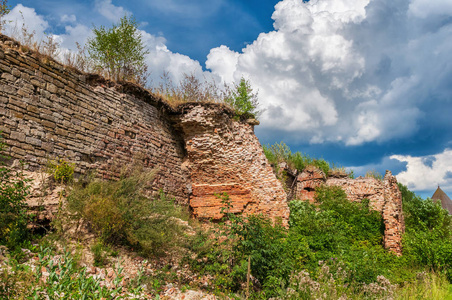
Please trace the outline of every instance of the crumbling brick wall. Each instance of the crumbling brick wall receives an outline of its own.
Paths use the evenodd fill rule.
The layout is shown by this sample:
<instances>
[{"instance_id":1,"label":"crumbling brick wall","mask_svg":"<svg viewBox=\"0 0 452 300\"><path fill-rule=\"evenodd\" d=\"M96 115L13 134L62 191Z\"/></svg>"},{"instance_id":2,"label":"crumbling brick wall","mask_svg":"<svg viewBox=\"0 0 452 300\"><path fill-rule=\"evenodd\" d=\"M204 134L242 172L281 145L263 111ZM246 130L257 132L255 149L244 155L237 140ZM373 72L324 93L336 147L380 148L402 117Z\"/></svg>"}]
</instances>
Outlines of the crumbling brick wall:
<instances>
[{"instance_id":1,"label":"crumbling brick wall","mask_svg":"<svg viewBox=\"0 0 452 300\"><path fill-rule=\"evenodd\" d=\"M404 222L402 208L402 198L401 193L397 185L397 181L390 171L387 171L383 180L379 180L374 178L364 178L360 177L356 179L349 178L344 174L338 174L326 178L322 171L313 167L308 167L296 177L295 198L314 202L315 194L315 188L325 184L328 186L340 186L346 194L349 200L359 202L366 198L369 199L369 204L371 208L381 213L385 227L384 238L384 246L398 255L402 254L401 240L404 229Z\"/></svg>"},{"instance_id":2,"label":"crumbling brick wall","mask_svg":"<svg viewBox=\"0 0 452 300\"><path fill-rule=\"evenodd\" d=\"M213 105L188 104L178 117L178 123L186 144L187 160L186 165L191 176L192 192L190 199L190 204L196 217L207 219L220 219L223 215L220 209L225 206L218 194L226 192L232 205L232 213L252 214L261 213L275 219L281 219L287 226L289 211L285 193L281 183L277 180L258 140L254 133L253 125L244 122L234 121L230 110Z\"/></svg>"},{"instance_id":3,"label":"crumbling brick wall","mask_svg":"<svg viewBox=\"0 0 452 300\"><path fill-rule=\"evenodd\" d=\"M11 158L25 161L31 170L44 166L50 158L62 158L76 163L76 172L83 173L89 170L95 170L99 176L106 178L118 178L120 167L128 164L134 160L144 167L159 169L153 184L154 190L162 189L181 202L187 202L188 194L186 186L188 179L181 166L184 155L183 141L175 134L166 112L169 108L158 99L144 90L132 84L116 84L106 81L98 76L88 75L66 67L36 53L20 51L21 47L15 42L0 34L0 127Z\"/></svg>"},{"instance_id":4,"label":"crumbling brick wall","mask_svg":"<svg viewBox=\"0 0 452 300\"><path fill-rule=\"evenodd\" d=\"M102 178L118 178L121 165L126 165L134 161L145 167L159 169L153 184L153 190L161 189L183 203L190 202L195 216L206 219L217 219L222 216L221 209L224 205L215 193L228 193L233 206L232 212L249 214L262 213L275 219L281 218L286 225L289 213L284 190L274 174L253 131L253 125L232 120L232 111L220 105L210 104L184 105L179 110L172 108L150 93L138 86L128 83L114 83L95 75L86 74L64 66L48 58L27 50L8 37L0 35L0 127L11 158L25 161L32 171L44 166L51 158L63 158L75 163L77 173L84 173L94 169Z\"/></svg>"}]
</instances>

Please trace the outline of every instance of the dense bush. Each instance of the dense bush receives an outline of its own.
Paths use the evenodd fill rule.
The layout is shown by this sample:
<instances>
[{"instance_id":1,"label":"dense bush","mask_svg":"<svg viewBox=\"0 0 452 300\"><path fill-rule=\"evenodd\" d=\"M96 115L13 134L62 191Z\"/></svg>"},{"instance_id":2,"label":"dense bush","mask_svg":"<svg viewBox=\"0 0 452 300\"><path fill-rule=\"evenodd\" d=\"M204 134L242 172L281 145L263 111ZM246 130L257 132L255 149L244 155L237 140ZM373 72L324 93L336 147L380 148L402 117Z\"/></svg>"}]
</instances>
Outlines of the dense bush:
<instances>
[{"instance_id":1,"label":"dense bush","mask_svg":"<svg viewBox=\"0 0 452 300\"><path fill-rule=\"evenodd\" d=\"M112 181L92 180L84 186L80 183L76 185L68 197L68 208L74 217L86 221L103 242L129 245L139 249L146 254L159 254L177 244L184 238L184 226L179 218L187 219L187 211L184 207L176 205L161 192L159 199L151 199L144 196L145 187L152 181L155 172L137 172L125 177L118 181Z\"/></svg>"},{"instance_id":2,"label":"dense bush","mask_svg":"<svg viewBox=\"0 0 452 300\"><path fill-rule=\"evenodd\" d=\"M430 199L423 200L407 189L407 187L399 184L399 187L402 192L406 229L403 242L404 250L404 255L417 265L438 271L445 272L450 281L452 279L452 220L447 211L442 208L440 202L435 202Z\"/></svg>"}]
</instances>

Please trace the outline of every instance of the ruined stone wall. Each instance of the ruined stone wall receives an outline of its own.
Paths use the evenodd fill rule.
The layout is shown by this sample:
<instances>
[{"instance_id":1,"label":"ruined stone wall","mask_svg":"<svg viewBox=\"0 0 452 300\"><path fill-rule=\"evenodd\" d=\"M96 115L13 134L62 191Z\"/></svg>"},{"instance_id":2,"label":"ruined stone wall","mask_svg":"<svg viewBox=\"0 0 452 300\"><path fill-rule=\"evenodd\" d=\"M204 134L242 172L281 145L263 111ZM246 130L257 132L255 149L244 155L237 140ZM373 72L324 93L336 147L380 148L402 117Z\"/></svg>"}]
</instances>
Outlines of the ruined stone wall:
<instances>
[{"instance_id":1,"label":"ruined stone wall","mask_svg":"<svg viewBox=\"0 0 452 300\"><path fill-rule=\"evenodd\" d=\"M196 217L207 219L220 219L223 215L220 209L225 206L218 194L226 192L232 205L231 212L236 213L251 214L262 213L274 219L282 219L283 224L287 225L289 211L286 199L286 195L281 184L276 178L259 142L254 133L253 125L232 120L230 111L226 109L220 110L214 106L193 104L187 106L178 117L178 123L186 144L187 158L186 166L191 176L192 188L192 195L190 199L190 204Z\"/></svg>"},{"instance_id":2,"label":"ruined stone wall","mask_svg":"<svg viewBox=\"0 0 452 300\"><path fill-rule=\"evenodd\" d=\"M159 169L153 184L154 190L161 189L183 202L187 202L188 196L186 185L188 180L181 167L184 154L183 143L175 133L167 115L165 106L155 97L132 85L116 85L95 76L90 76L65 67L49 59L30 52L23 53L20 46L6 37L0 35L0 127L5 142L9 147L9 155L14 159L20 159L27 163L31 169L37 169L45 165L49 159L60 158L75 162L76 172L83 173L91 169L96 170L98 175L107 178L116 178L119 174L121 165L126 165L134 160L142 166Z\"/></svg>"},{"instance_id":3,"label":"ruined stone wall","mask_svg":"<svg viewBox=\"0 0 452 300\"><path fill-rule=\"evenodd\" d=\"M50 59L29 51L7 37L0 35L0 129L13 159L24 161L32 171L45 166L49 159L62 158L75 163L77 173L85 173L90 170L95 170L98 176L105 178L118 178L121 167L133 161L144 167L159 169L153 184L153 190L161 189L173 196L180 202L190 203L195 217L214 220L221 218L221 207L226 206L215 194L228 193L232 206L232 213L261 213L274 219L281 218L287 226L289 212L285 192L273 173L250 123L232 121L232 111L219 105L211 104L186 105L177 110L172 108L142 88L129 83L114 83L95 75L86 74L66 67Z\"/></svg>"},{"instance_id":4,"label":"ruined stone wall","mask_svg":"<svg viewBox=\"0 0 452 300\"><path fill-rule=\"evenodd\" d=\"M302 173L297 176L296 180L295 194L297 199L314 202L315 196L315 188L322 185L333 186L338 186L342 188L350 201L354 201L359 202L366 198L369 199L369 204L372 209L381 213L385 225L384 240L384 246L398 255L402 254L401 241L402 235L404 231L404 222L402 210L402 198L401 193L398 187L396 178L388 170L383 180L378 180L374 178L364 178L360 177L356 179L349 178L344 174L342 176L326 178L322 171L312 167L308 167Z\"/></svg>"}]
</instances>

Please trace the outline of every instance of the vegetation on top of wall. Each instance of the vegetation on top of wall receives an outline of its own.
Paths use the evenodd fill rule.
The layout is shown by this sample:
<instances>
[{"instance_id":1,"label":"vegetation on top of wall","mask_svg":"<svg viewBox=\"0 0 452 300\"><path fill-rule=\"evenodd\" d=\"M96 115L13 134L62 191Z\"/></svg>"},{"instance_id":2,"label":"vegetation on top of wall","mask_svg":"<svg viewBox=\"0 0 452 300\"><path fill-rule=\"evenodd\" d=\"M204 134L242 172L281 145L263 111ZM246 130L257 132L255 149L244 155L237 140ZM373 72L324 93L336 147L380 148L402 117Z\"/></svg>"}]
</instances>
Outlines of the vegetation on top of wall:
<instances>
[{"instance_id":1,"label":"vegetation on top of wall","mask_svg":"<svg viewBox=\"0 0 452 300\"><path fill-rule=\"evenodd\" d=\"M94 62L95 70L101 74L107 73L109 77L116 81L132 81L140 84L145 85L148 77L147 66L145 63L145 56L150 53L146 48L142 40L142 36L138 28L138 22L132 17L125 16L120 19L119 24L113 24L111 28L107 28L103 26L92 28L94 37L88 39L87 44L88 57Z\"/></svg>"},{"instance_id":2,"label":"vegetation on top of wall","mask_svg":"<svg viewBox=\"0 0 452 300\"><path fill-rule=\"evenodd\" d=\"M149 53L144 44L136 21L133 16L124 16L120 21L109 28L102 26L98 28L93 27L93 37L88 40L86 45L77 44L76 52L61 48L60 42L51 34L47 33L43 40L38 40L35 31L28 30L23 16L22 24L15 24L9 33L11 37L20 43L19 47L20 51L26 53L33 51L33 55L45 62L55 60L67 67L83 72L97 74L109 80L136 83L143 89L160 96L163 100L173 107L189 102L203 102L220 103L228 106L234 110L238 119L257 118L259 114L257 94L253 93L250 82L243 78L236 84L219 86L213 78L201 80L193 74L184 73L180 82L174 83L168 71L162 74L160 83L156 86L151 86L147 81L150 73L144 59ZM3 24L2 17L9 12L7 1L3 0L0 4L0 31Z\"/></svg>"},{"instance_id":3,"label":"vegetation on top of wall","mask_svg":"<svg viewBox=\"0 0 452 300\"><path fill-rule=\"evenodd\" d=\"M228 104L235 110L236 118L240 119L255 118L257 119L260 113L257 109L258 109L259 103L257 93L254 93L249 81L242 77L239 83L235 85L232 89L229 89L228 96L223 100Z\"/></svg>"},{"instance_id":4,"label":"vegetation on top of wall","mask_svg":"<svg viewBox=\"0 0 452 300\"><path fill-rule=\"evenodd\" d=\"M370 170L366 172L365 177L366 178L373 178L381 181L382 179L383 181L384 177L382 174L375 170Z\"/></svg>"},{"instance_id":5,"label":"vegetation on top of wall","mask_svg":"<svg viewBox=\"0 0 452 300\"><path fill-rule=\"evenodd\" d=\"M3 27L6 23L6 21L2 18L9 13L10 9L7 3L7 0L0 0L0 34L2 31Z\"/></svg>"},{"instance_id":6,"label":"vegetation on top of wall","mask_svg":"<svg viewBox=\"0 0 452 300\"><path fill-rule=\"evenodd\" d=\"M292 153L289 147L284 142L280 142L273 145L263 146L264 152L270 164L276 169L280 163L286 163L290 169L296 169L301 173L308 165L312 165L323 171L326 176L327 176L330 169L330 164L323 159L319 159L311 158L309 155L298 152Z\"/></svg>"}]
</instances>

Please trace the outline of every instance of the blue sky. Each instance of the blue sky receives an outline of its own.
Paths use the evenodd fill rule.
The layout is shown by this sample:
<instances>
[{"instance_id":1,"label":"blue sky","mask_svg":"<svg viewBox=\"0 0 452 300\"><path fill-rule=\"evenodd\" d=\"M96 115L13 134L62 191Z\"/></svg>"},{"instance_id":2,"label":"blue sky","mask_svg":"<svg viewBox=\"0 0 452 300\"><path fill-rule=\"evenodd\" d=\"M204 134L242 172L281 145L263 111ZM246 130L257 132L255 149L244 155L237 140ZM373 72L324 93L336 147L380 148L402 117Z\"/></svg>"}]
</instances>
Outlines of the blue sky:
<instances>
[{"instance_id":1,"label":"blue sky","mask_svg":"<svg viewBox=\"0 0 452 300\"><path fill-rule=\"evenodd\" d=\"M70 1L66 0L42 0L10 1L12 9L9 19L20 19L21 12L30 29L42 36L44 32L56 35L64 48L75 50L75 42L84 43L93 26L110 25L125 14L133 14L139 23L147 46L151 52L146 61L152 71L151 78L156 83L163 71L169 71L176 83L184 72L219 82L231 83L245 76L259 92L261 108L265 110L261 117L261 125L256 128L256 133L263 144L285 141L293 151L299 151L354 169L356 174L363 175L368 170L374 169L382 173L389 168L399 180L424 197L432 195L438 184L452 196L452 47L452 0L312 0L306 3L299 0L268 1L186 0L117 1L113 0Z\"/></svg>"}]
</instances>

